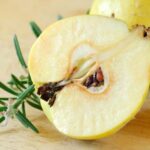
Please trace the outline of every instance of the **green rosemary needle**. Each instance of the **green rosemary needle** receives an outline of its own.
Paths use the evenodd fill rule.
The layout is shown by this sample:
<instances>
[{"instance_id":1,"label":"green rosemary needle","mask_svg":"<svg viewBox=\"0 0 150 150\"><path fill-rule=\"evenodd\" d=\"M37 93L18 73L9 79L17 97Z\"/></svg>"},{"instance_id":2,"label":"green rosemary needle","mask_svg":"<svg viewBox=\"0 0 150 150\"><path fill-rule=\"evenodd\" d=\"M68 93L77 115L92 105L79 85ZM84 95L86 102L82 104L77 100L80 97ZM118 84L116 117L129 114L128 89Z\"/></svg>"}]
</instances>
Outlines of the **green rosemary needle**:
<instances>
[{"instance_id":1,"label":"green rosemary needle","mask_svg":"<svg viewBox=\"0 0 150 150\"><path fill-rule=\"evenodd\" d=\"M0 83L0 88L9 93L13 95L16 95L17 97L18 94L19 93L15 91L7 86L1 82Z\"/></svg>"},{"instance_id":2,"label":"green rosemary needle","mask_svg":"<svg viewBox=\"0 0 150 150\"><path fill-rule=\"evenodd\" d=\"M28 87L25 91L20 94L16 100L15 104L14 102L13 108L17 109L20 105L21 104L23 103L25 98L27 98L27 96L29 96L33 93L35 89L34 90L34 85L32 85Z\"/></svg>"},{"instance_id":3,"label":"green rosemary needle","mask_svg":"<svg viewBox=\"0 0 150 150\"><path fill-rule=\"evenodd\" d=\"M1 117L0 118L0 123L2 123L5 119L5 117L3 116Z\"/></svg>"},{"instance_id":4,"label":"green rosemary needle","mask_svg":"<svg viewBox=\"0 0 150 150\"><path fill-rule=\"evenodd\" d=\"M39 26L33 21L31 21L30 24L32 30L36 37L40 37L39 36L41 33L42 32Z\"/></svg>"},{"instance_id":5,"label":"green rosemary needle","mask_svg":"<svg viewBox=\"0 0 150 150\"><path fill-rule=\"evenodd\" d=\"M27 66L21 52L21 48L20 47L19 42L16 35L14 37L14 44L16 51L17 55L21 65L22 65L22 67L26 69L27 67Z\"/></svg>"},{"instance_id":6,"label":"green rosemary needle","mask_svg":"<svg viewBox=\"0 0 150 150\"><path fill-rule=\"evenodd\" d=\"M15 115L18 120L26 127L28 128L28 127L32 129L34 132L39 133L38 129L23 115L23 112L22 114L19 110Z\"/></svg>"},{"instance_id":7,"label":"green rosemary needle","mask_svg":"<svg viewBox=\"0 0 150 150\"><path fill-rule=\"evenodd\" d=\"M7 110L7 107L6 106L2 106L1 108L0 106L0 112L3 112Z\"/></svg>"}]
</instances>

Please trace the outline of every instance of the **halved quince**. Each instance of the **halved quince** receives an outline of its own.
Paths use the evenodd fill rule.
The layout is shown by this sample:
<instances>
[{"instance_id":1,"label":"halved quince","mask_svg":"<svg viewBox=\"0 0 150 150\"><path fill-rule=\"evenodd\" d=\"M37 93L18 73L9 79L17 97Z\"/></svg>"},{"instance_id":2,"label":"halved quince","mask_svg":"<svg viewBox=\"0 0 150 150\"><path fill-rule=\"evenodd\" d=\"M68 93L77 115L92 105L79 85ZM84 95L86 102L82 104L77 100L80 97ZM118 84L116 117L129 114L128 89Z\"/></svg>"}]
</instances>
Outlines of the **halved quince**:
<instances>
[{"instance_id":1,"label":"halved quince","mask_svg":"<svg viewBox=\"0 0 150 150\"><path fill-rule=\"evenodd\" d=\"M150 48L149 31L140 25L130 32L124 23L115 19L98 16L79 16L62 20L52 25L45 30L32 47L29 59L29 70L33 81L37 89L37 93L41 96L41 104L46 115L60 132L71 137L79 139L93 139L105 137L117 131L126 124L129 120L133 119L135 115L139 110L143 103L149 88L150 74Z\"/></svg>"}]
</instances>

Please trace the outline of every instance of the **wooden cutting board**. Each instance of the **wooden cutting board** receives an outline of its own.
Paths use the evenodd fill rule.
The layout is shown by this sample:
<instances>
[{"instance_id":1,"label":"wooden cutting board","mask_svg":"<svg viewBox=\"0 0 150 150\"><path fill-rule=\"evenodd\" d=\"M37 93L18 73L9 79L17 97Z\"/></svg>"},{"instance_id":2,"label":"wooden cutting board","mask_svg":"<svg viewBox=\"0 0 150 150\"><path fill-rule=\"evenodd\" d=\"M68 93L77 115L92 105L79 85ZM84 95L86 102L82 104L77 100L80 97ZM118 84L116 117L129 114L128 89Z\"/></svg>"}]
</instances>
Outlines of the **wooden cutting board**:
<instances>
[{"instance_id":1,"label":"wooden cutting board","mask_svg":"<svg viewBox=\"0 0 150 150\"><path fill-rule=\"evenodd\" d=\"M110 137L104 139L93 141L80 141L68 138L59 133L48 121L42 112L40 112L29 107L28 110L28 115L36 126L40 129L40 134L35 134L30 130L23 127L18 121L14 120L9 120L7 127L0 127L0 150L65 150L130 150L150 150L150 99L146 101L144 106L137 116L127 125L120 131L114 135ZM19 75L24 73L21 68L16 58L16 56L12 42L13 35L16 34L18 35L22 50L26 60L31 46L35 39L34 35L32 34L28 23L32 20L36 21L41 27L43 29L48 25L55 21L58 14L60 14L66 17L68 16L77 15L85 13L90 6L92 2L92 0L51 0L7 0L3 1L1 0L0 3L0 80L5 82L9 79L9 75L12 73ZM7 94L0 91L0 92L1 96Z\"/></svg>"}]
</instances>

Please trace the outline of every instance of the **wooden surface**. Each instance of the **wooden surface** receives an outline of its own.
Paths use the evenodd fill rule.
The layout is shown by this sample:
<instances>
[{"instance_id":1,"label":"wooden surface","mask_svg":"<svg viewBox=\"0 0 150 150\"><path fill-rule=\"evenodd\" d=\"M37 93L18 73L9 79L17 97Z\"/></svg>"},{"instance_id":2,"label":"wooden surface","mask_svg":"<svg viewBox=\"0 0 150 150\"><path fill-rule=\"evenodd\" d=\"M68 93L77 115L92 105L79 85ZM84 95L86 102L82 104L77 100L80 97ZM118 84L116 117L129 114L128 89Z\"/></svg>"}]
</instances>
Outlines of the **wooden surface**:
<instances>
[{"instance_id":1,"label":"wooden surface","mask_svg":"<svg viewBox=\"0 0 150 150\"><path fill-rule=\"evenodd\" d=\"M0 127L0 150L65 150L130 150L150 150L150 100L147 100L144 106L140 112L133 121L132 121L120 131L116 134L110 137L103 139L95 141L80 141L74 140L64 136L57 132L53 126L51 125L43 114L43 113L29 108L28 114L34 123L40 130L40 134L35 134L30 130L26 129L15 120L9 120L7 127ZM12 38L15 33L18 35L25 58L27 59L30 47L35 40L35 38L31 32L28 23L30 20L34 20L44 29L48 25L55 21L57 15L61 14L65 17L84 13L90 6L92 0L82 0L78 1L70 0L4 0L0 0L0 81L6 82L9 78L9 76L12 72L18 75L23 73L19 64L17 60L12 42ZM6 94L0 91L1 96Z\"/></svg>"}]
</instances>

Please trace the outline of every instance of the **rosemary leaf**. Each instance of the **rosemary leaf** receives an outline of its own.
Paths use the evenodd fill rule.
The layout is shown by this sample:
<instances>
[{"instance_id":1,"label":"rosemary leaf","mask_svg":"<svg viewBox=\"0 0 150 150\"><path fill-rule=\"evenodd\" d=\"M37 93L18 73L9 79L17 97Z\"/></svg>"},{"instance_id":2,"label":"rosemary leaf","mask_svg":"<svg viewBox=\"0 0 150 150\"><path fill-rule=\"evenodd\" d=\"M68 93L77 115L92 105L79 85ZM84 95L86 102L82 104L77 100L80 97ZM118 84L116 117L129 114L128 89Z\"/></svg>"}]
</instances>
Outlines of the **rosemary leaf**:
<instances>
[{"instance_id":1,"label":"rosemary leaf","mask_svg":"<svg viewBox=\"0 0 150 150\"><path fill-rule=\"evenodd\" d=\"M27 100L27 103L31 106L37 109L42 110L41 105L39 105L30 101Z\"/></svg>"},{"instance_id":2,"label":"rosemary leaf","mask_svg":"<svg viewBox=\"0 0 150 150\"><path fill-rule=\"evenodd\" d=\"M24 101L22 104L22 112L24 116L26 116L25 103Z\"/></svg>"},{"instance_id":3,"label":"rosemary leaf","mask_svg":"<svg viewBox=\"0 0 150 150\"><path fill-rule=\"evenodd\" d=\"M0 100L0 105L6 106L6 103Z\"/></svg>"},{"instance_id":4,"label":"rosemary leaf","mask_svg":"<svg viewBox=\"0 0 150 150\"><path fill-rule=\"evenodd\" d=\"M19 110L15 115L16 117L24 126L28 128L28 127L32 129L34 132L39 133L38 129L23 115Z\"/></svg>"},{"instance_id":5,"label":"rosemary leaf","mask_svg":"<svg viewBox=\"0 0 150 150\"><path fill-rule=\"evenodd\" d=\"M7 82L9 85L14 85L14 82L11 80ZM27 81L20 81L22 85L23 83L23 85L27 84Z\"/></svg>"},{"instance_id":6,"label":"rosemary leaf","mask_svg":"<svg viewBox=\"0 0 150 150\"><path fill-rule=\"evenodd\" d=\"M32 30L36 37L39 37L42 31L38 25L33 21L31 21L30 24Z\"/></svg>"},{"instance_id":7,"label":"rosemary leaf","mask_svg":"<svg viewBox=\"0 0 150 150\"><path fill-rule=\"evenodd\" d=\"M32 76L28 75L28 85L32 85L33 83L31 79L31 77Z\"/></svg>"},{"instance_id":8,"label":"rosemary leaf","mask_svg":"<svg viewBox=\"0 0 150 150\"><path fill-rule=\"evenodd\" d=\"M0 97L0 101L6 101L10 99L8 98L3 98L5 97L1 98Z\"/></svg>"},{"instance_id":9,"label":"rosemary leaf","mask_svg":"<svg viewBox=\"0 0 150 150\"><path fill-rule=\"evenodd\" d=\"M24 92L23 92L19 95L14 105L13 106L15 109L18 108L19 105L22 104L26 97L30 96L34 91L35 89L34 90L34 85L29 86Z\"/></svg>"},{"instance_id":10,"label":"rosemary leaf","mask_svg":"<svg viewBox=\"0 0 150 150\"><path fill-rule=\"evenodd\" d=\"M0 108L0 112L3 112L7 110L7 107L5 106L1 107Z\"/></svg>"},{"instance_id":11,"label":"rosemary leaf","mask_svg":"<svg viewBox=\"0 0 150 150\"><path fill-rule=\"evenodd\" d=\"M14 39L14 44L16 51L17 55L21 65L22 65L23 68L27 69L27 66L24 59L22 55L21 49L19 43L19 42L16 35L15 34L13 41Z\"/></svg>"},{"instance_id":12,"label":"rosemary leaf","mask_svg":"<svg viewBox=\"0 0 150 150\"><path fill-rule=\"evenodd\" d=\"M11 85L12 89L16 90L17 92L18 90L22 92L23 91L21 87L20 89L20 87L14 78L12 76L12 79L13 85Z\"/></svg>"},{"instance_id":13,"label":"rosemary leaf","mask_svg":"<svg viewBox=\"0 0 150 150\"><path fill-rule=\"evenodd\" d=\"M35 99L39 102L40 101L39 97L35 94L34 93L32 94Z\"/></svg>"},{"instance_id":14,"label":"rosemary leaf","mask_svg":"<svg viewBox=\"0 0 150 150\"><path fill-rule=\"evenodd\" d=\"M33 95L32 93L30 97L27 98L33 100L36 104L40 104L40 99L38 97L38 99L33 97Z\"/></svg>"},{"instance_id":15,"label":"rosemary leaf","mask_svg":"<svg viewBox=\"0 0 150 150\"><path fill-rule=\"evenodd\" d=\"M0 118L0 123L2 123L5 119L5 117L3 116L1 117Z\"/></svg>"},{"instance_id":16,"label":"rosemary leaf","mask_svg":"<svg viewBox=\"0 0 150 150\"><path fill-rule=\"evenodd\" d=\"M11 80L7 82L7 84L12 85L15 83Z\"/></svg>"},{"instance_id":17,"label":"rosemary leaf","mask_svg":"<svg viewBox=\"0 0 150 150\"><path fill-rule=\"evenodd\" d=\"M19 94L17 92L7 86L1 82L0 83L0 88L9 93L17 96Z\"/></svg>"},{"instance_id":18,"label":"rosemary leaf","mask_svg":"<svg viewBox=\"0 0 150 150\"><path fill-rule=\"evenodd\" d=\"M24 118L23 116L22 118L23 114L19 111L15 114L16 117L22 124L23 125L27 128L28 128L28 124L27 124L25 119ZM21 115L20 116L20 114L21 114Z\"/></svg>"},{"instance_id":19,"label":"rosemary leaf","mask_svg":"<svg viewBox=\"0 0 150 150\"><path fill-rule=\"evenodd\" d=\"M11 76L13 81L14 81L16 85L18 85L23 88L26 89L25 85L23 83L22 85L22 81L21 83L20 80L13 74Z\"/></svg>"}]
</instances>

